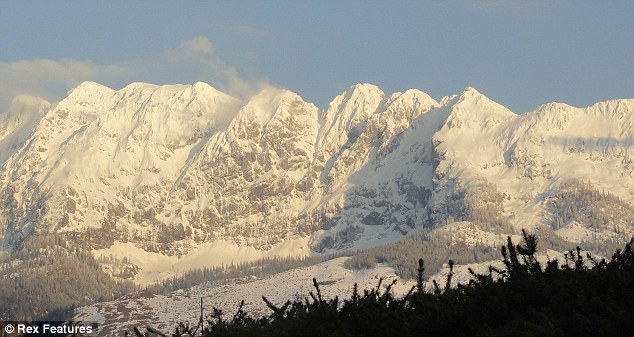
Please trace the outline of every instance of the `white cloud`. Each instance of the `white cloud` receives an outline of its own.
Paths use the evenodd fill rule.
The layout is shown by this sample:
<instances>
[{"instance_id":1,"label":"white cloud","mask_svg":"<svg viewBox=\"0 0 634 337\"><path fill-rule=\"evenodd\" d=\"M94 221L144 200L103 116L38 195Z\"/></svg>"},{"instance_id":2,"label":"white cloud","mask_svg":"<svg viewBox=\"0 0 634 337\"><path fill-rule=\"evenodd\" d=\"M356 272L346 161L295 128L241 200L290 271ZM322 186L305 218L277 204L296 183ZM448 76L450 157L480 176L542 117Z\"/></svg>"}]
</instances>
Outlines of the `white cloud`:
<instances>
[{"instance_id":1,"label":"white cloud","mask_svg":"<svg viewBox=\"0 0 634 337\"><path fill-rule=\"evenodd\" d=\"M87 60L74 60L70 59L54 60L47 59L25 60L13 62L0 62L0 113L7 110L13 97L20 95L27 95L41 97L49 101L56 101L62 99L67 91L84 81L89 80L112 86L125 85L130 82L143 81L153 83L192 83L198 81L204 81L220 90L239 98L247 98L268 85L262 81L242 79L237 70L222 60L215 52L213 44L207 37L198 36L191 39L181 41L177 47L166 50L152 58L132 59L116 64L100 64Z\"/></svg>"},{"instance_id":2,"label":"white cloud","mask_svg":"<svg viewBox=\"0 0 634 337\"><path fill-rule=\"evenodd\" d=\"M166 62L170 64L167 71L178 72L173 77L186 76L190 79L189 82L200 81L206 82L220 90L225 92L238 98L245 99L259 91L264 87L270 85L263 81L257 80L246 80L241 77L236 69L229 65L216 54L212 44L207 37L199 37L181 41L178 48L167 50L165 59L158 59L157 63L162 64Z\"/></svg>"},{"instance_id":3,"label":"white cloud","mask_svg":"<svg viewBox=\"0 0 634 337\"><path fill-rule=\"evenodd\" d=\"M168 55L173 58L184 57L190 58L193 57L208 56L213 54L214 50L212 44L207 37L200 37L195 37L189 40L183 40L178 48L169 50Z\"/></svg>"},{"instance_id":4,"label":"white cloud","mask_svg":"<svg viewBox=\"0 0 634 337\"><path fill-rule=\"evenodd\" d=\"M37 59L35 60L24 60L13 62L0 62L0 106L0 110L5 112L14 96L21 95L29 95L41 97L48 100L58 100L67 91L83 81L105 79L124 76L130 72L124 67L116 65L97 65L90 61L82 61L67 59L58 61L46 59Z\"/></svg>"}]
</instances>

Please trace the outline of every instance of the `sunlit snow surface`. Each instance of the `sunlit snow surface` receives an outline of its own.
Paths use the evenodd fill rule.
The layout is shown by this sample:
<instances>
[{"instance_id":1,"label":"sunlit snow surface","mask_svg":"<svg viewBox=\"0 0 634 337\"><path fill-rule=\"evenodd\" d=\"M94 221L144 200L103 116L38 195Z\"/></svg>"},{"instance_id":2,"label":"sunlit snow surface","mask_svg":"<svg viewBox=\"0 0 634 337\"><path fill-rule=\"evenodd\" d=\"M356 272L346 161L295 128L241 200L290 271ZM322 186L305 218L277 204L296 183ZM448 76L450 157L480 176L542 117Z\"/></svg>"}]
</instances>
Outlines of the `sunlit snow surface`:
<instances>
[{"instance_id":1,"label":"sunlit snow surface","mask_svg":"<svg viewBox=\"0 0 634 337\"><path fill-rule=\"evenodd\" d=\"M225 312L228 318L235 314L241 301L245 301L244 310L256 317L271 314L262 299L262 295L277 305L282 304L288 300L302 299L309 296L309 292L314 291L312 278L317 278L323 295L329 298L336 296L347 298L352 294L353 285L357 283L360 290L376 288L380 278L384 278L383 285L388 284L396 277L392 268L381 265L372 270L352 271L343 267L343 263L348 258L339 258L309 267L295 269L264 278L229 282L227 285L211 286L202 285L164 295L152 295L145 293L135 293L115 301L97 304L77 309L74 319L86 322L100 322L99 336L121 336L124 330L132 331L132 326L143 328L150 325L170 334L179 322L196 324L200 315L200 298L203 298L205 316L212 312L212 307L217 307ZM412 281L405 284L398 282L394 289L395 294L403 295L412 287Z\"/></svg>"},{"instance_id":2,"label":"sunlit snow surface","mask_svg":"<svg viewBox=\"0 0 634 337\"><path fill-rule=\"evenodd\" d=\"M114 257L121 258L126 257L135 265L144 267L134 281L140 284L148 285L164 279L181 275L185 272L192 269L234 264L253 261L264 258L281 257L301 257L309 255L307 237L293 240L288 240L274 246L268 250L259 250L245 245L239 246L231 242L221 240L213 242L204 243L192 249L186 255L178 257L165 255L153 252L148 252L138 248L132 243L125 243L117 242L112 246L106 249L92 251L96 257Z\"/></svg>"}]
</instances>

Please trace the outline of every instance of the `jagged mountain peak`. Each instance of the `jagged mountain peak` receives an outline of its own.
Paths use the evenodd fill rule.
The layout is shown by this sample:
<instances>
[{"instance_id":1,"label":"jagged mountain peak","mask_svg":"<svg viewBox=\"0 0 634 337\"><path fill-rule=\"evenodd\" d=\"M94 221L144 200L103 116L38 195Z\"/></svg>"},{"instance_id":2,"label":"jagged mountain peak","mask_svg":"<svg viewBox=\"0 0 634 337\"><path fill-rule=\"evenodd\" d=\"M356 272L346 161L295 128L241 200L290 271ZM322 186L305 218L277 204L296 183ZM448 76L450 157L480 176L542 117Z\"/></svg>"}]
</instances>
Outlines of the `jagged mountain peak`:
<instances>
[{"instance_id":1,"label":"jagged mountain peak","mask_svg":"<svg viewBox=\"0 0 634 337\"><path fill-rule=\"evenodd\" d=\"M597 137L601 135L607 137L631 137L634 132L634 99L620 99L600 102L585 108L575 107L565 103L552 102L540 105L537 109L524 115L518 120L519 126L525 128L529 134L545 131L559 133L564 133L568 136L578 136L591 134Z\"/></svg>"},{"instance_id":2,"label":"jagged mountain peak","mask_svg":"<svg viewBox=\"0 0 634 337\"><path fill-rule=\"evenodd\" d=\"M268 87L263 89L255 95L251 97L241 109L235 120L241 120L245 119L251 121L257 122L258 125L263 126L273 119L277 113L292 113L297 110L292 107L303 106L310 106L315 109L314 105L305 102L298 94L286 89L282 89L274 87ZM245 123L243 121L239 123Z\"/></svg>"},{"instance_id":3,"label":"jagged mountain peak","mask_svg":"<svg viewBox=\"0 0 634 337\"><path fill-rule=\"evenodd\" d=\"M91 92L95 91L100 92L110 92L114 91L114 90L102 84L92 81L85 81L70 90L67 94L67 96L69 96L74 93L77 94L83 92Z\"/></svg>"},{"instance_id":4,"label":"jagged mountain peak","mask_svg":"<svg viewBox=\"0 0 634 337\"><path fill-rule=\"evenodd\" d=\"M371 84L366 83L362 84L357 84L352 86L333 99L326 111L325 117L329 119L330 115L340 112L361 109L364 111L369 112L373 112L381 101L386 97L384 93L378 86Z\"/></svg>"},{"instance_id":5,"label":"jagged mountain peak","mask_svg":"<svg viewBox=\"0 0 634 337\"><path fill-rule=\"evenodd\" d=\"M455 98L454 109L470 110L472 114L475 113L483 113L505 115L511 116L515 114L507 108L500 104L492 100L472 87L466 87L462 93Z\"/></svg>"},{"instance_id":6,"label":"jagged mountain peak","mask_svg":"<svg viewBox=\"0 0 634 337\"><path fill-rule=\"evenodd\" d=\"M465 87L460 94L456 95L457 104L458 103L464 101L477 101L481 99L488 99L487 97L474 88L472 87Z\"/></svg>"},{"instance_id":7,"label":"jagged mountain peak","mask_svg":"<svg viewBox=\"0 0 634 337\"><path fill-rule=\"evenodd\" d=\"M196 82L191 86L195 91L204 92L219 92L219 91L210 85L204 82L200 81Z\"/></svg>"},{"instance_id":8,"label":"jagged mountain peak","mask_svg":"<svg viewBox=\"0 0 634 337\"><path fill-rule=\"evenodd\" d=\"M406 105L413 106L422 106L426 107L433 106L438 106L439 104L436 100L426 93L420 90L416 89L409 89L402 93L398 92L391 95L385 104L387 106L397 106L402 107Z\"/></svg>"},{"instance_id":9,"label":"jagged mountain peak","mask_svg":"<svg viewBox=\"0 0 634 337\"><path fill-rule=\"evenodd\" d=\"M85 81L69 91L66 98L59 103L62 106L67 106L69 107L74 105L85 106L89 105L94 107L98 107L100 103L103 103L104 99L115 94L115 90L98 83L90 81Z\"/></svg>"},{"instance_id":10,"label":"jagged mountain peak","mask_svg":"<svg viewBox=\"0 0 634 337\"><path fill-rule=\"evenodd\" d=\"M368 83L359 83L352 86L344 92L344 95L349 96L353 99L356 97L362 96L368 98L375 96L383 96L384 92L376 85Z\"/></svg>"},{"instance_id":11,"label":"jagged mountain peak","mask_svg":"<svg viewBox=\"0 0 634 337\"><path fill-rule=\"evenodd\" d=\"M202 82L197 82L193 84L183 85L185 84L177 84L159 85L140 82L134 82L121 89L117 93L121 98L129 97L133 98L143 96L150 97L156 101L169 100L170 96L178 96L180 99L184 95L193 97L196 96L208 99L215 97L221 97L226 98L231 96L218 90L206 83Z\"/></svg>"},{"instance_id":12,"label":"jagged mountain peak","mask_svg":"<svg viewBox=\"0 0 634 337\"><path fill-rule=\"evenodd\" d=\"M612 115L621 118L625 118L634 119L634 99L618 99L614 100L611 100L600 102L594 104L587 109L591 110L596 111L596 113L604 115Z\"/></svg>"},{"instance_id":13,"label":"jagged mountain peak","mask_svg":"<svg viewBox=\"0 0 634 337\"><path fill-rule=\"evenodd\" d=\"M86 81L69 91L67 97L63 99L47 113L44 120L59 120L66 119L84 120L87 115L94 115L106 111L111 108L115 101L115 97L116 91L110 88L95 82Z\"/></svg>"},{"instance_id":14,"label":"jagged mountain peak","mask_svg":"<svg viewBox=\"0 0 634 337\"><path fill-rule=\"evenodd\" d=\"M471 103L476 103L482 100L482 101L486 102L490 99L481 93L473 87L466 87L458 94L454 94L444 97L441 101L445 105L449 105L453 106L458 105L462 103L464 104Z\"/></svg>"},{"instance_id":15,"label":"jagged mountain peak","mask_svg":"<svg viewBox=\"0 0 634 337\"><path fill-rule=\"evenodd\" d=\"M473 87L469 86L468 86L464 88L462 92L462 95L471 95L475 96L482 95L478 90Z\"/></svg>"},{"instance_id":16,"label":"jagged mountain peak","mask_svg":"<svg viewBox=\"0 0 634 337\"><path fill-rule=\"evenodd\" d=\"M161 87L161 85L143 82L132 82L127 85L118 91L123 95L146 90L150 90L151 91L155 90L159 87ZM176 88L181 89L187 87L186 85L178 84L170 84L168 85L163 85L163 87L170 88Z\"/></svg>"},{"instance_id":17,"label":"jagged mountain peak","mask_svg":"<svg viewBox=\"0 0 634 337\"><path fill-rule=\"evenodd\" d=\"M495 127L504 121L512 119L517 115L507 108L482 94L472 87L468 87L459 95L451 96L443 98L441 104L449 108L451 112L444 127L450 129L454 128L459 129L465 127L470 129L489 130Z\"/></svg>"},{"instance_id":18,"label":"jagged mountain peak","mask_svg":"<svg viewBox=\"0 0 634 337\"><path fill-rule=\"evenodd\" d=\"M321 123L318 139L317 148L322 149L329 153L348 142L350 132L354 132L355 128L362 127L373 114L377 113L382 104L385 100L385 95L383 91L375 85L369 84L358 84L351 87L333 99L326 110L322 112Z\"/></svg>"},{"instance_id":19,"label":"jagged mountain peak","mask_svg":"<svg viewBox=\"0 0 634 337\"><path fill-rule=\"evenodd\" d=\"M535 111L537 113L564 113L569 111L578 110L582 110L578 108L570 105L566 103L556 102L549 102L539 105Z\"/></svg>"},{"instance_id":20,"label":"jagged mountain peak","mask_svg":"<svg viewBox=\"0 0 634 337\"><path fill-rule=\"evenodd\" d=\"M238 111L241 104L239 100L221 92L201 82L190 85L158 85L139 82L132 83L117 91L94 82L85 82L69 92L69 95L47 114L42 125L38 126L38 134L42 135L42 148L52 149L65 143L70 135L80 136L77 131L87 132L88 124L95 123L89 130L107 132L112 139L132 139L148 141L175 149L194 142L198 139L225 127ZM51 134L56 135L54 140L50 139Z\"/></svg>"}]
</instances>

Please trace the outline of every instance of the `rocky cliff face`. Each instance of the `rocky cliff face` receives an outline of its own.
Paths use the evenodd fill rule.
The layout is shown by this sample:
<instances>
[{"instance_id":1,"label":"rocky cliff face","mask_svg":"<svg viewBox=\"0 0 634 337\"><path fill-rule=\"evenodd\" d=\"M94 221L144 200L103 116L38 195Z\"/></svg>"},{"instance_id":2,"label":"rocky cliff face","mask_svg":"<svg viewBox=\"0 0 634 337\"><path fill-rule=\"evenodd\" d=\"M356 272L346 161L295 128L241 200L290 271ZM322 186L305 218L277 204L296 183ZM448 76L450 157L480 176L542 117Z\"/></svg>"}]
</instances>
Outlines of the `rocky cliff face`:
<instances>
[{"instance_id":1,"label":"rocky cliff face","mask_svg":"<svg viewBox=\"0 0 634 337\"><path fill-rule=\"evenodd\" d=\"M389 95L370 84L355 85L337 97L322 111L291 91L267 88L244 103L203 83L161 86L135 83L116 91L94 83L83 83L55 106L31 98L3 117L0 127L0 232L4 251L37 233L58 232L94 252L129 253L107 249L125 243L141 252L175 257L186 256L205 243L224 242L265 252L292 241L300 244L282 250L289 254L367 247L396 240L422 226L435 226L455 220L501 219L515 227L552 226L552 198L569 180L583 180L597 189L607 190L628 206L634 201L634 99L603 102L584 109L556 103L545 104L532 113L517 115L471 88L458 95L446 97L439 102L415 89ZM633 235L632 224L618 230L590 228L609 237ZM560 230L585 224L569 223L554 229Z\"/></svg>"}]
</instances>

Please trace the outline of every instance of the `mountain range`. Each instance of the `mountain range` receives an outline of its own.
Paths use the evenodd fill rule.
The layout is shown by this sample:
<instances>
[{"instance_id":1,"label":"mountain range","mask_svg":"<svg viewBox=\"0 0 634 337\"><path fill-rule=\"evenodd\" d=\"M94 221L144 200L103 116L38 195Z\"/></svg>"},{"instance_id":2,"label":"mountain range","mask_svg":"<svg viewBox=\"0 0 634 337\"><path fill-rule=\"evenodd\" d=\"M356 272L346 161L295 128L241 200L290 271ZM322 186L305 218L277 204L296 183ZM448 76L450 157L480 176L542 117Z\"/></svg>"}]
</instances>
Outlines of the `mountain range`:
<instances>
[{"instance_id":1,"label":"mountain range","mask_svg":"<svg viewBox=\"0 0 634 337\"><path fill-rule=\"evenodd\" d=\"M634 99L611 100L580 108L561 103L547 103L528 113L516 114L472 88L437 101L417 88L388 95L372 84L356 84L336 97L322 110L289 90L268 87L244 101L199 82L192 85L156 85L134 82L119 91L88 81L71 90L63 100L54 104L27 96L16 97L9 111L0 117L0 250L6 256L34 236L56 233L102 260L103 269L116 276L116 261L124 261L132 272L123 277L144 285L195 268L241 262L276 256L304 256L368 248L394 242L423 228L435 228L464 243L498 245L506 234L517 234L522 227L532 231L548 231L567 241L605 243L634 236Z\"/></svg>"}]
</instances>

